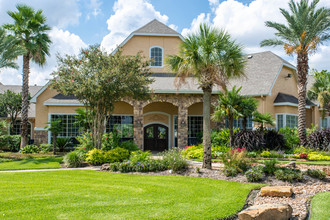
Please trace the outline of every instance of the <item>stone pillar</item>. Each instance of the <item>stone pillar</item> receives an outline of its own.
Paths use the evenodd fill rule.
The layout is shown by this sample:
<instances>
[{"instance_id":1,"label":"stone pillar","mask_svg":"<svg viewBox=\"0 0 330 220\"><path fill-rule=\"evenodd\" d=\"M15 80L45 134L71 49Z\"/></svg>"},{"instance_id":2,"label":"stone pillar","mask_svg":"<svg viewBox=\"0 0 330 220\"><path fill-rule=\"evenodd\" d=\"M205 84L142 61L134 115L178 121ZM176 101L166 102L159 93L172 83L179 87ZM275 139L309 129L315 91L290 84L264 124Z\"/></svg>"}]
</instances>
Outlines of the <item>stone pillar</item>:
<instances>
[{"instance_id":1,"label":"stone pillar","mask_svg":"<svg viewBox=\"0 0 330 220\"><path fill-rule=\"evenodd\" d=\"M187 106L183 105L184 104L179 104L178 109L178 146L179 148L183 148L188 145L188 110Z\"/></svg>"},{"instance_id":2,"label":"stone pillar","mask_svg":"<svg viewBox=\"0 0 330 220\"><path fill-rule=\"evenodd\" d=\"M134 121L133 125L134 135L134 141L141 150L143 149L143 111L142 102L140 101L136 101L134 104Z\"/></svg>"},{"instance_id":3,"label":"stone pillar","mask_svg":"<svg viewBox=\"0 0 330 220\"><path fill-rule=\"evenodd\" d=\"M34 143L35 145L46 144L48 143L48 131L44 130L35 130L34 133Z\"/></svg>"}]
</instances>

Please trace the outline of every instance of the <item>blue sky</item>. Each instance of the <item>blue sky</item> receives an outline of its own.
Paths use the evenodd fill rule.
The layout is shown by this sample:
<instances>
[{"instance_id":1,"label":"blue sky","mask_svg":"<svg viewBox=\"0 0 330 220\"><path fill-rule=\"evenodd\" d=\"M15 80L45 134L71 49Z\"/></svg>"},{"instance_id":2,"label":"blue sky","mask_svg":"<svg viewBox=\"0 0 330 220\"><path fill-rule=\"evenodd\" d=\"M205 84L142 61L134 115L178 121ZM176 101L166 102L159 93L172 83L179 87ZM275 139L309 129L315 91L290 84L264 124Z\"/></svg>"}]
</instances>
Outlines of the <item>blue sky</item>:
<instances>
[{"instance_id":1,"label":"blue sky","mask_svg":"<svg viewBox=\"0 0 330 220\"><path fill-rule=\"evenodd\" d=\"M81 48L94 44L100 44L105 50L110 51L124 40L130 33L155 18L169 26L184 36L197 30L200 23L205 22L217 27L224 29L235 39L245 47L245 53L252 53L270 50L295 65L295 57L290 57L286 55L281 47L274 48L270 47L260 48L259 44L261 40L274 37L274 31L264 26L264 22L268 20L284 23L283 17L280 13L279 8L288 8L288 0L0 0L0 25L13 22L7 14L7 10L14 11L17 3L25 3L36 9L42 9L47 18L47 22L52 28L49 35L53 42L50 49L51 55L47 60L46 64L43 68L31 63L30 84L44 85L50 78L50 73L56 70L56 54L78 54ZM330 42L319 47L318 51L310 58L310 68L315 68L319 70L326 69L330 70ZM22 76L22 70L5 69L0 72L0 82L6 84L21 84ZM330 7L330 1L321 0L319 6ZM18 64L22 66L22 59L18 59Z\"/></svg>"}]
</instances>

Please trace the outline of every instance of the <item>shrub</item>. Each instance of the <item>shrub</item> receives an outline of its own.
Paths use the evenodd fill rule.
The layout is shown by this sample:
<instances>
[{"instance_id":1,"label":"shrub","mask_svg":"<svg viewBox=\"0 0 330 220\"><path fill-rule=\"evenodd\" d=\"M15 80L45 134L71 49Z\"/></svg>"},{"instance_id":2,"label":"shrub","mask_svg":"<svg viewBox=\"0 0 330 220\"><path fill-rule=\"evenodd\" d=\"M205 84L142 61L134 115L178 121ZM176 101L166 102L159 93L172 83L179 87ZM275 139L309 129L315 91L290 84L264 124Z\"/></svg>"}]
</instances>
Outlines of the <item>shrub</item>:
<instances>
[{"instance_id":1,"label":"shrub","mask_svg":"<svg viewBox=\"0 0 330 220\"><path fill-rule=\"evenodd\" d=\"M296 181L301 181L303 177L301 172L299 171L301 170L295 169L281 168L277 170L276 170L274 174L275 174L275 178L279 180L291 182Z\"/></svg>"},{"instance_id":2,"label":"shrub","mask_svg":"<svg viewBox=\"0 0 330 220\"><path fill-rule=\"evenodd\" d=\"M324 171L317 169L309 169L304 173L307 175L314 178L320 179L324 179L326 177L326 173Z\"/></svg>"},{"instance_id":3,"label":"shrub","mask_svg":"<svg viewBox=\"0 0 330 220\"><path fill-rule=\"evenodd\" d=\"M125 141L126 142L122 142L120 145L120 147L125 149L129 151L129 152L136 151L140 150L136 144L132 141Z\"/></svg>"},{"instance_id":4,"label":"shrub","mask_svg":"<svg viewBox=\"0 0 330 220\"><path fill-rule=\"evenodd\" d=\"M140 150L138 151L136 151L132 152L130 157L129 160L130 161L134 163L140 162L144 162L144 161L148 160L151 154L151 152L149 151L144 151L144 152Z\"/></svg>"},{"instance_id":5,"label":"shrub","mask_svg":"<svg viewBox=\"0 0 330 220\"><path fill-rule=\"evenodd\" d=\"M282 133L285 141L286 146L291 147L291 148L294 147L299 146L299 139L298 130L296 128L284 127L279 130L279 133Z\"/></svg>"},{"instance_id":6,"label":"shrub","mask_svg":"<svg viewBox=\"0 0 330 220\"><path fill-rule=\"evenodd\" d=\"M199 159L203 157L203 149L202 145L194 146L194 145L192 146L188 146L183 152L183 154L186 158L191 159L196 159L200 158Z\"/></svg>"},{"instance_id":7,"label":"shrub","mask_svg":"<svg viewBox=\"0 0 330 220\"><path fill-rule=\"evenodd\" d=\"M86 159L86 162L91 163L93 165L99 165L103 164L105 159L104 154L102 150L98 149L95 148L95 149L88 151Z\"/></svg>"},{"instance_id":8,"label":"shrub","mask_svg":"<svg viewBox=\"0 0 330 220\"><path fill-rule=\"evenodd\" d=\"M64 138L58 137L56 140L56 147L57 147L59 152L65 152L69 151L73 149L73 144L71 138Z\"/></svg>"},{"instance_id":9,"label":"shrub","mask_svg":"<svg viewBox=\"0 0 330 220\"><path fill-rule=\"evenodd\" d=\"M40 150L38 146L34 145L27 145L24 147L20 149L22 150L18 151L23 154L39 153Z\"/></svg>"},{"instance_id":10,"label":"shrub","mask_svg":"<svg viewBox=\"0 0 330 220\"><path fill-rule=\"evenodd\" d=\"M117 148L110 150L106 152L105 151L104 158L104 162L108 163L121 162L129 158L129 151L125 149L118 147Z\"/></svg>"},{"instance_id":11,"label":"shrub","mask_svg":"<svg viewBox=\"0 0 330 220\"><path fill-rule=\"evenodd\" d=\"M63 159L64 163L67 167L81 167L83 160L80 154L76 151L72 151L72 152L67 153L64 157Z\"/></svg>"},{"instance_id":12,"label":"shrub","mask_svg":"<svg viewBox=\"0 0 330 220\"><path fill-rule=\"evenodd\" d=\"M271 157L271 153L268 151L264 151L259 155L262 157L266 158L270 158Z\"/></svg>"},{"instance_id":13,"label":"shrub","mask_svg":"<svg viewBox=\"0 0 330 220\"><path fill-rule=\"evenodd\" d=\"M273 175L277 169L276 164L279 162L275 159L270 159L272 160L264 160L263 163L265 166L263 167L263 171L267 174Z\"/></svg>"},{"instance_id":14,"label":"shrub","mask_svg":"<svg viewBox=\"0 0 330 220\"><path fill-rule=\"evenodd\" d=\"M8 135L7 137L8 147L11 152L18 152L20 149L20 145L21 139L20 135Z\"/></svg>"},{"instance_id":15,"label":"shrub","mask_svg":"<svg viewBox=\"0 0 330 220\"><path fill-rule=\"evenodd\" d=\"M221 158L224 164L224 168L229 170L234 169L238 170L237 171L237 173L243 173L249 168L252 161L251 159L247 157L247 154L245 150L244 151L237 152L239 151L229 152L227 153L222 156L222 158Z\"/></svg>"},{"instance_id":16,"label":"shrub","mask_svg":"<svg viewBox=\"0 0 330 220\"><path fill-rule=\"evenodd\" d=\"M287 145L286 145L284 137L284 135L274 130L266 130L264 133L264 141L265 145L268 149L273 150L285 149Z\"/></svg>"},{"instance_id":17,"label":"shrub","mask_svg":"<svg viewBox=\"0 0 330 220\"><path fill-rule=\"evenodd\" d=\"M323 155L319 153L313 152L315 153L308 154L307 159L313 161L330 161L330 156Z\"/></svg>"},{"instance_id":18,"label":"shrub","mask_svg":"<svg viewBox=\"0 0 330 220\"><path fill-rule=\"evenodd\" d=\"M39 149L40 147L40 152L43 153L47 153L52 151L53 146L50 144L40 144Z\"/></svg>"},{"instance_id":19,"label":"shrub","mask_svg":"<svg viewBox=\"0 0 330 220\"><path fill-rule=\"evenodd\" d=\"M238 131L234 136L234 146L244 148L248 151L251 151L263 149L265 143L264 142L263 133L260 131L247 131L241 130L243 131Z\"/></svg>"},{"instance_id":20,"label":"shrub","mask_svg":"<svg viewBox=\"0 0 330 220\"><path fill-rule=\"evenodd\" d=\"M171 170L175 172L183 171L187 169L188 165L187 161L182 157L182 153L180 149L172 148L172 149L159 154L163 156L163 158L162 160L166 168Z\"/></svg>"},{"instance_id":21,"label":"shrub","mask_svg":"<svg viewBox=\"0 0 330 220\"><path fill-rule=\"evenodd\" d=\"M224 128L220 130L215 130L211 132L211 145L214 146L229 146L229 130L228 128ZM233 130L234 135L237 131L237 130L235 127Z\"/></svg>"},{"instance_id":22,"label":"shrub","mask_svg":"<svg viewBox=\"0 0 330 220\"><path fill-rule=\"evenodd\" d=\"M82 136L77 136L76 138L80 144L79 144L77 148L81 149L82 150L86 150L86 153L94 148L93 144L92 135L91 133L87 132L86 132L81 135Z\"/></svg>"},{"instance_id":23,"label":"shrub","mask_svg":"<svg viewBox=\"0 0 330 220\"><path fill-rule=\"evenodd\" d=\"M323 129L315 132L309 135L307 140L308 146L316 150L329 151L330 151L330 130L328 127L327 129Z\"/></svg>"},{"instance_id":24,"label":"shrub","mask_svg":"<svg viewBox=\"0 0 330 220\"><path fill-rule=\"evenodd\" d=\"M280 151L270 151L270 155L271 153L270 157L273 158L283 158L284 156L284 152Z\"/></svg>"},{"instance_id":25,"label":"shrub","mask_svg":"<svg viewBox=\"0 0 330 220\"><path fill-rule=\"evenodd\" d=\"M228 177L229 176L233 176L233 177L237 175L239 173L237 169L234 167L226 167L223 171L224 175Z\"/></svg>"},{"instance_id":26,"label":"shrub","mask_svg":"<svg viewBox=\"0 0 330 220\"><path fill-rule=\"evenodd\" d=\"M308 154L306 153L299 153L301 154L297 154L299 155L299 159L307 159L308 158Z\"/></svg>"},{"instance_id":27,"label":"shrub","mask_svg":"<svg viewBox=\"0 0 330 220\"><path fill-rule=\"evenodd\" d=\"M255 166L249 169L249 170L245 172L245 176L246 176L249 182L256 182L260 181L264 177L264 173L262 167L258 166Z\"/></svg>"},{"instance_id":28,"label":"shrub","mask_svg":"<svg viewBox=\"0 0 330 220\"><path fill-rule=\"evenodd\" d=\"M120 146L120 138L117 132L109 132L111 133L103 134L102 150L107 151L108 151L115 148Z\"/></svg>"},{"instance_id":29,"label":"shrub","mask_svg":"<svg viewBox=\"0 0 330 220\"><path fill-rule=\"evenodd\" d=\"M294 152L294 154L301 153L305 153L309 154L310 153L315 152L315 150L311 148L309 148L305 147L301 145L298 147L294 148L293 154Z\"/></svg>"},{"instance_id":30,"label":"shrub","mask_svg":"<svg viewBox=\"0 0 330 220\"><path fill-rule=\"evenodd\" d=\"M248 151L247 156L251 158L255 158L259 155L255 152L249 152Z\"/></svg>"}]
</instances>

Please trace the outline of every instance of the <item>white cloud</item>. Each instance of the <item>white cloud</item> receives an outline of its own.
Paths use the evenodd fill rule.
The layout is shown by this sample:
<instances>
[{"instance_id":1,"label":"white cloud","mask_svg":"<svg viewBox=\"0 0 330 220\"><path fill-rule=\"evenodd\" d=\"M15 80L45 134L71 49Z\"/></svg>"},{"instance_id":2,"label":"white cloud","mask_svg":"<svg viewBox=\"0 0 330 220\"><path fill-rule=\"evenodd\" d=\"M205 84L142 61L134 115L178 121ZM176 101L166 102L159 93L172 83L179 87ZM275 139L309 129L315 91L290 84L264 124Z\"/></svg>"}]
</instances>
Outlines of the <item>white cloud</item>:
<instances>
[{"instance_id":1,"label":"white cloud","mask_svg":"<svg viewBox=\"0 0 330 220\"><path fill-rule=\"evenodd\" d=\"M90 2L89 2L87 7L91 10L93 11L89 13L88 12L86 19L89 20L92 14L95 17L102 13L102 11L100 7L101 7L102 3L100 0L90 0Z\"/></svg>"},{"instance_id":2,"label":"white cloud","mask_svg":"<svg viewBox=\"0 0 330 220\"><path fill-rule=\"evenodd\" d=\"M197 18L194 18L191 24L191 27L189 28L184 28L181 33L184 36L186 36L195 32L198 31L199 27L201 23L209 23L210 25L210 14L201 13Z\"/></svg>"},{"instance_id":3,"label":"white cloud","mask_svg":"<svg viewBox=\"0 0 330 220\"><path fill-rule=\"evenodd\" d=\"M130 33L144 25L149 22L153 19L156 19L163 23L167 23L168 19L167 15L163 15L158 11L146 0L119 0L115 2L113 8L114 14L107 20L108 30L111 32L103 38L101 45L104 48L108 51L111 51L125 39Z\"/></svg>"}]
</instances>

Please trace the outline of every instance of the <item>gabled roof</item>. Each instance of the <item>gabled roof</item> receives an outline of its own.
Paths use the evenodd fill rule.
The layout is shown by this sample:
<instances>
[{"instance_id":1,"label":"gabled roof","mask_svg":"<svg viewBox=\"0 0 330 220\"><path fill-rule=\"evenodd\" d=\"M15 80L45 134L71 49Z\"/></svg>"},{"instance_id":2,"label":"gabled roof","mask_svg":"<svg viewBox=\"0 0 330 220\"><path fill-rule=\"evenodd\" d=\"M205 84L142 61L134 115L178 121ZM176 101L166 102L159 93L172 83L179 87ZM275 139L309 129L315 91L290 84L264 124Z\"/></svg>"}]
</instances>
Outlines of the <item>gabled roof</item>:
<instances>
[{"instance_id":1,"label":"gabled roof","mask_svg":"<svg viewBox=\"0 0 330 220\"><path fill-rule=\"evenodd\" d=\"M169 34L180 35L180 34L171 28L157 20L158 19L154 19L142 27L133 32L133 33L138 34L147 34L145 33L152 34Z\"/></svg>"},{"instance_id":2,"label":"gabled roof","mask_svg":"<svg viewBox=\"0 0 330 220\"><path fill-rule=\"evenodd\" d=\"M75 96L71 95L69 95L67 96L60 93L60 94L55 95L54 97L50 98L43 103L44 105L49 106L57 106L62 105L69 106L67 105L74 106L83 106L83 104L79 102L77 98Z\"/></svg>"}]
</instances>

